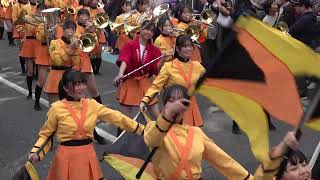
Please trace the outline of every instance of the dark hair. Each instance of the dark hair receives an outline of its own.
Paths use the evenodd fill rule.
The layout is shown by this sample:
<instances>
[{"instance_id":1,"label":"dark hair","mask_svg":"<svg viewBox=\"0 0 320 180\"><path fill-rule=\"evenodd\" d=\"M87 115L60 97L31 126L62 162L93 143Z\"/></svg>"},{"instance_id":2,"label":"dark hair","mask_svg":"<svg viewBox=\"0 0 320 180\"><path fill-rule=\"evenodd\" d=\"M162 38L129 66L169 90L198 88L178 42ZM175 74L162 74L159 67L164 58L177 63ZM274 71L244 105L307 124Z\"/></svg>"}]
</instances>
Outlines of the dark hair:
<instances>
[{"instance_id":1,"label":"dark hair","mask_svg":"<svg viewBox=\"0 0 320 180\"><path fill-rule=\"evenodd\" d=\"M72 87L77 83L81 82L86 84L86 80L84 74L77 70L72 69L68 69L63 73L62 78L59 83L59 99L61 100L67 97L68 95L65 91L63 87L66 86L72 86Z\"/></svg>"},{"instance_id":2,"label":"dark hair","mask_svg":"<svg viewBox=\"0 0 320 180\"><path fill-rule=\"evenodd\" d=\"M176 94L180 95L181 98L189 99L190 98L188 94L188 89L185 87L181 85L173 84L175 85L172 85L166 88L163 95L163 103L164 105L169 101L172 96Z\"/></svg>"},{"instance_id":3,"label":"dark hair","mask_svg":"<svg viewBox=\"0 0 320 180\"><path fill-rule=\"evenodd\" d=\"M125 5L130 5L131 7L132 3L131 0L122 0L120 6L121 4L121 7Z\"/></svg>"},{"instance_id":4,"label":"dark hair","mask_svg":"<svg viewBox=\"0 0 320 180\"><path fill-rule=\"evenodd\" d=\"M269 14L269 12L273 3L274 3L274 0L267 0L267 1L263 3L263 6L262 4L265 14Z\"/></svg>"},{"instance_id":5,"label":"dark hair","mask_svg":"<svg viewBox=\"0 0 320 180\"><path fill-rule=\"evenodd\" d=\"M276 180L281 180L283 176L285 171L286 171L287 165L289 163L294 165L304 163L308 163L308 161L304 154L300 151L298 150L294 150L290 149L290 155L284 156L284 160L281 162L278 173L276 175Z\"/></svg>"},{"instance_id":6,"label":"dark hair","mask_svg":"<svg viewBox=\"0 0 320 180\"><path fill-rule=\"evenodd\" d=\"M89 10L88 10L84 8L83 8L79 10L78 9L77 16L78 17L81 15L86 15L90 17L90 13Z\"/></svg>"},{"instance_id":7,"label":"dark hair","mask_svg":"<svg viewBox=\"0 0 320 180\"><path fill-rule=\"evenodd\" d=\"M312 7L312 4L310 0L292 0L293 4L296 6L306 6L304 7L308 8Z\"/></svg>"},{"instance_id":8,"label":"dark hair","mask_svg":"<svg viewBox=\"0 0 320 180\"><path fill-rule=\"evenodd\" d=\"M149 0L137 0L136 3L137 7L138 5L149 4Z\"/></svg>"},{"instance_id":9,"label":"dark hair","mask_svg":"<svg viewBox=\"0 0 320 180\"><path fill-rule=\"evenodd\" d=\"M157 24L158 29L161 30L162 30L164 25L168 20L172 26L172 23L169 17L165 15L163 15L159 20Z\"/></svg>"},{"instance_id":10,"label":"dark hair","mask_svg":"<svg viewBox=\"0 0 320 180\"><path fill-rule=\"evenodd\" d=\"M43 3L41 3L37 5L37 10L43 10L47 9L47 6Z\"/></svg>"},{"instance_id":11,"label":"dark hair","mask_svg":"<svg viewBox=\"0 0 320 180\"><path fill-rule=\"evenodd\" d=\"M155 32L156 26L154 22L150 20L146 20L142 23L141 27L141 31L143 29L149 30L153 32Z\"/></svg>"},{"instance_id":12,"label":"dark hair","mask_svg":"<svg viewBox=\"0 0 320 180\"><path fill-rule=\"evenodd\" d=\"M176 16L176 18L180 21L178 22L182 22L182 18L181 15L184 10L184 9L188 9L192 14L193 10L189 5L185 4L184 4L180 6L179 6Z\"/></svg>"},{"instance_id":13,"label":"dark hair","mask_svg":"<svg viewBox=\"0 0 320 180\"><path fill-rule=\"evenodd\" d=\"M65 20L63 23L63 30L70 29L71 28L75 30L76 30L76 23L72 20Z\"/></svg>"},{"instance_id":14,"label":"dark hair","mask_svg":"<svg viewBox=\"0 0 320 180\"><path fill-rule=\"evenodd\" d=\"M176 39L176 44L175 48L174 57L178 57L178 54L177 49L179 49L186 46L190 45L194 46L193 42L190 36L188 35L179 35Z\"/></svg>"}]
</instances>

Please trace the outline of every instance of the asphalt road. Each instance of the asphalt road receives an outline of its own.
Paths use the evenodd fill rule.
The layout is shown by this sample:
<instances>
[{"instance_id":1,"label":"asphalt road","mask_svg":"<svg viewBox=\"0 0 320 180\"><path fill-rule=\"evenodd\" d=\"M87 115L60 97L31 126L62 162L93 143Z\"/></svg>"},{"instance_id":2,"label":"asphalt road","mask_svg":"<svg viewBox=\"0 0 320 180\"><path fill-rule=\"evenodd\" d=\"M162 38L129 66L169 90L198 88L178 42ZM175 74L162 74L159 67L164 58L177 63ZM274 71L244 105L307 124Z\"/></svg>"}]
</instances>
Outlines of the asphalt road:
<instances>
[{"instance_id":1,"label":"asphalt road","mask_svg":"<svg viewBox=\"0 0 320 180\"><path fill-rule=\"evenodd\" d=\"M29 152L36 140L39 129L41 128L46 118L47 107L42 103L43 110L39 112L33 110L33 100L27 100L24 93L26 88L25 77L21 75L19 62L17 57L18 47L9 47L6 40L0 40L0 47L0 76L0 145L0 180L7 180L13 175L26 160ZM246 135L233 135L231 132L232 121L222 112L210 112L211 103L202 97L198 96L198 101L205 124L203 128L207 135L212 139L223 149L233 157L253 174L258 164L251 152ZM97 85L105 105L117 110L119 106L115 99L115 88L112 83L113 79L117 73L118 69L113 63L115 58L105 54L105 58L101 69L102 75L96 76ZM320 139L320 135L313 131L304 128L300 146L302 151L306 154L310 159ZM270 133L270 140L272 145L278 143L286 132L292 128L278 121L274 121L277 127L277 131ZM44 160L36 164L40 179L45 179L49 166L54 155L54 151L48 154ZM224 179L218 172L204 161L203 164L203 180ZM101 163L101 167L107 179L115 180L122 179L116 172L105 163ZM104 132L115 135L116 132L114 127L108 124L98 125ZM95 143L97 155L100 157L103 151L104 147ZM42 94L43 99L47 99L46 94Z\"/></svg>"}]
</instances>

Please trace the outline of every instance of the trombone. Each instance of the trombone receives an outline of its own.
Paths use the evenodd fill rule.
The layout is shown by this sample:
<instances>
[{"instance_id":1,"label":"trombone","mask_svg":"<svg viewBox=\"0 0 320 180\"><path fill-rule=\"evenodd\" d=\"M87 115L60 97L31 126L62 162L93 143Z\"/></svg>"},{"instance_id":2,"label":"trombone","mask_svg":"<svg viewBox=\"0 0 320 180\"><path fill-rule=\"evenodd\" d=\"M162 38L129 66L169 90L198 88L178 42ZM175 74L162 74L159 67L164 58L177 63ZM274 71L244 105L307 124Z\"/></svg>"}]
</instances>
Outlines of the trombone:
<instances>
[{"instance_id":1,"label":"trombone","mask_svg":"<svg viewBox=\"0 0 320 180\"><path fill-rule=\"evenodd\" d=\"M201 14L192 14L193 17L200 16L200 20L198 20L194 18L192 20L206 25L210 27L210 28L214 28L214 25L212 25L212 22L216 21L217 17L217 15L210 9L206 9L204 10L203 10Z\"/></svg>"}]
</instances>

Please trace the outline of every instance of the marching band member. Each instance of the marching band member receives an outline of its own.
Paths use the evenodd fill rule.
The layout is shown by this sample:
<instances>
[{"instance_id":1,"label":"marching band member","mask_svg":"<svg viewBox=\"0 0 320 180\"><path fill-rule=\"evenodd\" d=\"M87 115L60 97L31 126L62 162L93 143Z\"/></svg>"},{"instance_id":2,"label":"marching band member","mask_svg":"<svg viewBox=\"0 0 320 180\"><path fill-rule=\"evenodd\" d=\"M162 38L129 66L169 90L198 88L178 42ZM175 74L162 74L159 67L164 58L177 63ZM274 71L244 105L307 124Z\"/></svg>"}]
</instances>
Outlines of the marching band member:
<instances>
[{"instance_id":1,"label":"marching band member","mask_svg":"<svg viewBox=\"0 0 320 180\"><path fill-rule=\"evenodd\" d=\"M3 9L4 13L4 22L7 29L6 28L7 32L7 35L9 43L9 46L15 46L14 40L13 37L13 29L12 25L13 27L12 20L12 10L13 2L7 2L9 3L5 5Z\"/></svg>"},{"instance_id":2,"label":"marching band member","mask_svg":"<svg viewBox=\"0 0 320 180\"><path fill-rule=\"evenodd\" d=\"M152 159L153 169L158 180L170 179L179 180L203 179L201 177L202 170L201 165L202 158L203 159L207 160L211 166L218 170L223 175L228 179L232 180L247 179L253 179L249 172L219 147L215 143L215 142L207 137L201 128L188 125L184 123L185 112L188 108L188 104L190 104L187 93L188 90L184 87L179 85L174 85L167 88L163 98L164 106L157 121L152 121L148 123L145 129L144 138L146 145L151 148L157 148Z\"/></svg>"},{"instance_id":3,"label":"marching band member","mask_svg":"<svg viewBox=\"0 0 320 180\"><path fill-rule=\"evenodd\" d=\"M169 62L165 62L156 78L153 82L151 86L145 94L140 103L140 109L144 112L146 105L150 104L150 97L152 97L159 93L163 88L169 86L173 84L178 84L183 86L187 88L187 89L192 88L200 77L205 71L204 67L197 61L192 61L190 60L194 47L193 43L191 39L188 35L179 35L176 41L176 46L175 59ZM187 124L190 126L202 126L203 122L201 116L195 97L193 96L191 99L191 103L188 109L184 114L183 123Z\"/></svg>"},{"instance_id":4,"label":"marching band member","mask_svg":"<svg viewBox=\"0 0 320 180\"><path fill-rule=\"evenodd\" d=\"M173 56L173 54L176 42L176 37L173 33L173 25L171 20L166 16L162 16L159 20L157 24L160 34L156 39L154 43L154 45L158 47L160 50L162 54L166 54L164 58L166 62L167 61L172 60Z\"/></svg>"},{"instance_id":5,"label":"marching band member","mask_svg":"<svg viewBox=\"0 0 320 180\"><path fill-rule=\"evenodd\" d=\"M100 69L102 61L101 57L102 49L106 43L106 38L103 30L101 29L97 29L96 34L96 41L97 41L95 49L92 51L91 55L92 59L91 60L93 68L94 74L100 74ZM104 9L100 7L99 8L99 4L98 0L91 0L90 4L90 8L91 18L94 19L98 13L105 13Z\"/></svg>"},{"instance_id":6,"label":"marching band member","mask_svg":"<svg viewBox=\"0 0 320 180\"><path fill-rule=\"evenodd\" d=\"M192 8L186 5L184 5L179 8L178 15L179 24L177 26L178 30L179 29L185 30L188 26L188 25L195 24L199 26L200 32L200 37L198 38L198 42L201 43L203 43L204 42L206 37L207 37L207 27L204 27L206 26L200 23L192 21ZM196 47L193 52L191 60L196 61L202 62L201 57L200 51L198 47Z\"/></svg>"},{"instance_id":7,"label":"marching band member","mask_svg":"<svg viewBox=\"0 0 320 180\"><path fill-rule=\"evenodd\" d=\"M76 28L76 24L72 21L68 20L63 23L63 36L59 39L51 41L49 51L51 59L51 69L48 75L46 82L44 86L44 92L48 93L48 98L50 105L59 99L58 94L58 85L65 70L73 68L76 69L80 69L80 62L79 53L80 55L79 43L74 37L75 32Z\"/></svg>"},{"instance_id":8,"label":"marching band member","mask_svg":"<svg viewBox=\"0 0 320 180\"><path fill-rule=\"evenodd\" d=\"M3 6L0 2L0 40L3 40L4 26L4 11Z\"/></svg>"},{"instance_id":9,"label":"marching band member","mask_svg":"<svg viewBox=\"0 0 320 180\"><path fill-rule=\"evenodd\" d=\"M47 152L43 151L38 154L35 153L46 141L50 137L55 133L57 139L60 144L56 151L55 157L48 173L47 180L101 180L103 177L92 141L94 128L98 118L103 121L110 123L127 131L141 135L145 126L140 124L117 111L108 108L92 99L86 99L86 79L80 71L70 69L65 71L59 86L59 94L62 100L53 103L47 114L47 119L39 133L39 138L32 149L29 155L29 160L35 162L43 159Z\"/></svg>"},{"instance_id":10,"label":"marching band member","mask_svg":"<svg viewBox=\"0 0 320 180\"><path fill-rule=\"evenodd\" d=\"M102 101L97 88L95 79L90 59L89 53L83 52L80 53L81 72L85 74L89 92L93 99L95 99L97 102L102 103ZM76 33L75 35L79 38L86 33L95 34L96 29L90 21L90 13L87 9L83 8L78 11L77 16L77 26Z\"/></svg>"},{"instance_id":11,"label":"marching band member","mask_svg":"<svg viewBox=\"0 0 320 180\"><path fill-rule=\"evenodd\" d=\"M137 15L133 15L138 13L138 11L136 10L131 10L131 1L129 0L123 0L121 3L121 13L120 15L116 17L115 23L121 23L128 22L128 24L133 26L134 24L132 23L136 20L132 17ZM129 36L128 35L127 36L123 27L121 27L118 31L118 35L119 33L115 46L120 52L124 45L126 44L131 40Z\"/></svg>"},{"instance_id":12,"label":"marching band member","mask_svg":"<svg viewBox=\"0 0 320 180\"><path fill-rule=\"evenodd\" d=\"M37 40L41 43L37 52L36 56L35 63L37 66L38 73L38 77L35 90L35 100L34 109L38 111L41 111L40 100L42 89L47 77L47 73L49 69L50 59L49 49L48 47L46 33L44 27L44 23L40 23L38 26L36 36ZM41 11L47 8L45 4L38 4L37 9L37 13L41 15Z\"/></svg>"},{"instance_id":13,"label":"marching band member","mask_svg":"<svg viewBox=\"0 0 320 180\"><path fill-rule=\"evenodd\" d=\"M13 5L12 10L12 20L13 24L17 21L19 16L22 11L23 8L21 8L29 2L26 0L19 0ZM13 30L13 37L16 38L16 39L18 43L19 48L20 46L20 50L21 52L23 37L24 39L23 26L24 25L16 25ZM23 74L26 74L26 68L25 61L24 57L20 56L19 55L20 66L21 64L21 69Z\"/></svg>"},{"instance_id":14,"label":"marching band member","mask_svg":"<svg viewBox=\"0 0 320 180\"><path fill-rule=\"evenodd\" d=\"M160 50L152 44L152 37L154 33L155 29L155 23L149 20L145 20L140 29L140 36L126 44L121 51L116 64L120 67L119 72L117 76L114 81L116 85L119 85L117 92L117 99L120 104L120 108L123 113L130 117L132 111L132 107L139 106L139 101L143 98L144 94L151 85L150 77L158 73L158 68L159 60L128 77L123 79L124 74L126 74L157 58L161 56ZM149 103L150 111L151 109L152 116L156 117L159 113L157 105L157 98L155 97L152 102Z\"/></svg>"},{"instance_id":15,"label":"marching band member","mask_svg":"<svg viewBox=\"0 0 320 180\"><path fill-rule=\"evenodd\" d=\"M25 39L20 52L19 56L23 57L26 61L27 68L26 79L28 90L28 94L27 99L31 99L32 97L32 85L34 69L34 63L36 56L36 51L40 44L36 39L36 36L37 26L32 25L26 23L23 28ZM27 4L22 7L26 12L27 15L34 15L36 11L36 5L29 3L31 4Z\"/></svg>"}]
</instances>

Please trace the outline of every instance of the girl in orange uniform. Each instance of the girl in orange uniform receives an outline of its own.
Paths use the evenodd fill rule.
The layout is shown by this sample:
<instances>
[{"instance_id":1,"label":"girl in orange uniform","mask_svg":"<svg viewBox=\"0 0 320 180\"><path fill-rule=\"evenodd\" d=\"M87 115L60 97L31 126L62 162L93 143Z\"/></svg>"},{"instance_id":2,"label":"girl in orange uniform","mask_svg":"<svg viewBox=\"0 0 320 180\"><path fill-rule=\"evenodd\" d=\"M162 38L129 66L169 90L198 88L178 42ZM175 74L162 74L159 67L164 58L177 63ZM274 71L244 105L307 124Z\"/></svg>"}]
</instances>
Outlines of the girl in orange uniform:
<instances>
[{"instance_id":1,"label":"girl in orange uniform","mask_svg":"<svg viewBox=\"0 0 320 180\"><path fill-rule=\"evenodd\" d=\"M49 69L50 59L49 49L48 46L47 42L46 31L44 28L44 23L40 23L38 26L36 35L36 39L41 43L38 50L37 51L35 63L37 66L38 73L38 77L35 90L35 100L34 109L37 111L41 111L40 100L42 89L47 77L47 73ZM47 8L45 4L38 4L37 9L38 13Z\"/></svg>"},{"instance_id":2,"label":"girl in orange uniform","mask_svg":"<svg viewBox=\"0 0 320 180\"><path fill-rule=\"evenodd\" d=\"M55 157L51 165L47 178L47 180L101 180L103 177L92 141L93 141L93 132L97 119L107 122L119 127L124 130L141 135L144 129L144 126L129 118L117 111L108 108L92 99L86 99L86 80L84 76L80 71L70 69L65 71L59 86L59 94L62 100L53 103L47 114L47 119L39 133L39 138L32 149L29 158L30 161L35 162L42 159L48 151L42 151L38 154L35 153L46 141L49 138L54 134L56 135L57 139L60 144L56 151Z\"/></svg>"},{"instance_id":3,"label":"girl in orange uniform","mask_svg":"<svg viewBox=\"0 0 320 180\"><path fill-rule=\"evenodd\" d=\"M3 6L0 2L0 40L3 40L4 26L4 13Z\"/></svg>"},{"instance_id":4,"label":"girl in orange uniform","mask_svg":"<svg viewBox=\"0 0 320 180\"><path fill-rule=\"evenodd\" d=\"M35 62L37 48L40 46L40 42L36 39L37 26L25 23L24 27L24 31L25 39L20 52L19 56L23 57L26 61L27 69L26 79L28 90L28 94L27 99L31 99L32 97L32 85L34 69L34 60ZM27 4L22 7L25 11L26 11L27 15L34 15L36 12L36 6L32 4Z\"/></svg>"},{"instance_id":5,"label":"girl in orange uniform","mask_svg":"<svg viewBox=\"0 0 320 180\"><path fill-rule=\"evenodd\" d=\"M15 46L13 36L13 32L12 15L12 10L13 2L10 2L6 5L8 6L3 7L4 16L3 17L7 33L8 40L9 42L9 46Z\"/></svg>"},{"instance_id":6,"label":"girl in orange uniform","mask_svg":"<svg viewBox=\"0 0 320 180\"><path fill-rule=\"evenodd\" d=\"M179 35L176 41L176 46L175 59L169 62L165 62L156 78L153 82L152 85L145 94L140 103L140 109L144 112L146 105L150 104L150 98L158 94L164 87L169 86L173 84L178 84L183 86L187 88L192 88L200 77L205 71L204 67L197 61L191 61L190 59L194 46L191 39L188 35ZM190 126L202 126L203 122L201 116L195 97L193 96L191 99L191 103L188 109L184 115L184 119L183 123L187 124Z\"/></svg>"},{"instance_id":7,"label":"girl in orange uniform","mask_svg":"<svg viewBox=\"0 0 320 180\"><path fill-rule=\"evenodd\" d=\"M68 20L63 23L63 36L59 39L51 41L49 51L51 59L51 69L48 75L46 82L44 86L44 92L48 93L48 98L50 105L59 99L58 94L58 85L65 70L73 68L74 69L79 69L80 64L80 60L79 55L80 54L79 43L78 41L73 39L76 28L76 24L72 21Z\"/></svg>"},{"instance_id":8,"label":"girl in orange uniform","mask_svg":"<svg viewBox=\"0 0 320 180\"><path fill-rule=\"evenodd\" d=\"M165 58L164 56L165 61L167 61L172 60L175 46L176 42L176 38L174 34L173 33L173 25L170 19L166 16L162 16L159 20L157 24L160 34L156 39L154 43L160 50L162 54L165 54Z\"/></svg>"},{"instance_id":9,"label":"girl in orange uniform","mask_svg":"<svg viewBox=\"0 0 320 180\"><path fill-rule=\"evenodd\" d=\"M94 98L97 102L102 103L102 101L98 91L96 83L90 58L90 53L85 52L81 51L80 54L80 66L81 72L85 74L89 92L92 98ZM87 9L83 8L78 11L77 16L77 26L76 33L75 35L79 38L83 35L87 33L91 34L91 35L95 36L96 29L90 21L90 13Z\"/></svg>"},{"instance_id":10,"label":"girl in orange uniform","mask_svg":"<svg viewBox=\"0 0 320 180\"><path fill-rule=\"evenodd\" d=\"M185 30L190 25L196 25L198 26L200 31L200 35L198 39L196 40L200 43L203 43L205 40L207 36L207 27L200 23L192 21L192 8L186 5L184 5L180 7L178 11L178 17L179 23L177 26L178 29ZM201 57L200 49L197 46L195 49L194 47L194 52L193 52L191 60L196 61L202 62Z\"/></svg>"},{"instance_id":11,"label":"girl in orange uniform","mask_svg":"<svg viewBox=\"0 0 320 180\"><path fill-rule=\"evenodd\" d=\"M178 85L174 85L167 88L163 98L164 107L161 112L162 115L156 121L152 121L148 123L145 129L144 138L146 145L152 148L157 148L152 159L153 168L158 180L196 180L201 179L201 162L203 158L212 166L228 179L233 180L242 180L247 179L254 180L250 173L212 141L205 134L199 127L190 126L184 123L184 114L190 101L188 101L187 89L185 87Z\"/></svg>"}]
</instances>

